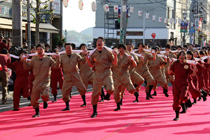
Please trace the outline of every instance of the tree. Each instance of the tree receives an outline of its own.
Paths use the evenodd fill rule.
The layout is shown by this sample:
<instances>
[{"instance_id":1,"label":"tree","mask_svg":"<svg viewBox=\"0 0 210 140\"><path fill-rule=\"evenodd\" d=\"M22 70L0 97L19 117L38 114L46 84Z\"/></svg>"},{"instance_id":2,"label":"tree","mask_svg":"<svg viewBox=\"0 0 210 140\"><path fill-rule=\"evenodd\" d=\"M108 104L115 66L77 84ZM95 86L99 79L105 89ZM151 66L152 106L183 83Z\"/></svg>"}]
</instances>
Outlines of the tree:
<instances>
[{"instance_id":1,"label":"tree","mask_svg":"<svg viewBox=\"0 0 210 140\"><path fill-rule=\"evenodd\" d=\"M53 12L54 11L50 9L49 11L48 7L49 9L49 2L51 2L54 0L36 0L36 4L34 7L34 5L31 1L30 6L30 8L34 10L35 14L34 13L30 13L33 17L33 23L36 24L35 37L35 45L39 44L39 25L41 22L45 22L45 18L44 20L43 16L49 14L51 15Z\"/></svg>"}]
</instances>

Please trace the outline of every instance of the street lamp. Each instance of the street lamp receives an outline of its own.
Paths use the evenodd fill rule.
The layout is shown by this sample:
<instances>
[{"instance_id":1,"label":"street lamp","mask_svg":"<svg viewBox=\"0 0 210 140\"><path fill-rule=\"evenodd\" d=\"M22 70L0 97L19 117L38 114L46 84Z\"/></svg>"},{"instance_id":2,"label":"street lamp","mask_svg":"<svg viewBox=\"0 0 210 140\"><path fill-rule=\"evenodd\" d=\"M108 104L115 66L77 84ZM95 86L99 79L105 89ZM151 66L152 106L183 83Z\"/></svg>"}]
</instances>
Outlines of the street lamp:
<instances>
[{"instance_id":1,"label":"street lamp","mask_svg":"<svg viewBox=\"0 0 210 140\"><path fill-rule=\"evenodd\" d=\"M67 34L68 34L66 29L65 32L65 42L67 42Z\"/></svg>"}]
</instances>

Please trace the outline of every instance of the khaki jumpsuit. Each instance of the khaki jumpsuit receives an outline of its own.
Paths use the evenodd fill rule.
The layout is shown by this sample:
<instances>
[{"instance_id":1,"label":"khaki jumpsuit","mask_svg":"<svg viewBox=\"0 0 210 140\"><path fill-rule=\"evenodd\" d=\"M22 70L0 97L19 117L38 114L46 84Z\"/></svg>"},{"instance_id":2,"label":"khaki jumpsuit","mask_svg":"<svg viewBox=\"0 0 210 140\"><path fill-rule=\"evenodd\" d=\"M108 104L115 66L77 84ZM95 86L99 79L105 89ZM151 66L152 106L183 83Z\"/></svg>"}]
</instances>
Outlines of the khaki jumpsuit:
<instances>
[{"instance_id":1,"label":"khaki jumpsuit","mask_svg":"<svg viewBox=\"0 0 210 140\"><path fill-rule=\"evenodd\" d=\"M121 96L122 92L122 88L123 86L126 87L129 92L135 91L135 89L132 83L129 72L129 65L130 67L133 63L125 54L121 59L120 54L117 55L118 62L116 66L113 66L113 74L115 78L114 81L114 88L115 86L114 94L115 102L118 103L121 101L122 95Z\"/></svg>"},{"instance_id":2,"label":"khaki jumpsuit","mask_svg":"<svg viewBox=\"0 0 210 140\"><path fill-rule=\"evenodd\" d=\"M62 93L63 101L66 102L70 101L70 92L73 86L76 86L78 90L79 91L81 96L85 95L86 91L86 88L82 81L82 80L79 73L78 67L78 63L82 61L84 61L80 55L78 54L72 53L70 56L70 58L67 54L63 54L61 57L61 64L63 71L64 78L63 82Z\"/></svg>"},{"instance_id":3,"label":"khaki jumpsuit","mask_svg":"<svg viewBox=\"0 0 210 140\"><path fill-rule=\"evenodd\" d=\"M86 88L87 88L90 83L92 86L93 82L93 74L94 72L85 59L86 55L82 53L80 55L85 61L85 63L81 62L79 62L78 67L79 65L80 73L81 77L84 84Z\"/></svg>"},{"instance_id":4,"label":"khaki jumpsuit","mask_svg":"<svg viewBox=\"0 0 210 140\"><path fill-rule=\"evenodd\" d=\"M27 69L32 69L33 71L34 78L32 91L31 98L31 106L32 104L33 108L37 108L39 107L39 103L38 101L41 95L42 100L45 102L46 102L49 100L50 84L50 68L58 68L59 66L59 61L57 58L56 62L51 58L47 56L44 56L42 60L37 56L33 58L28 63L24 62L23 63L24 68Z\"/></svg>"},{"instance_id":5,"label":"khaki jumpsuit","mask_svg":"<svg viewBox=\"0 0 210 140\"><path fill-rule=\"evenodd\" d=\"M150 72L152 75L154 79L155 83L154 86L156 90L157 83L159 83L161 87L165 88L163 89L168 89L168 85L166 79L166 78L162 73L161 68L161 64L162 66L165 62L164 59L158 56L156 56L156 60L154 61L149 61L148 65Z\"/></svg>"},{"instance_id":6,"label":"khaki jumpsuit","mask_svg":"<svg viewBox=\"0 0 210 140\"><path fill-rule=\"evenodd\" d=\"M135 85L139 85L136 87L136 91L139 92L140 88L140 87L143 83L144 82L144 78L139 74L136 72L135 67L131 65L129 69L129 71L132 83ZM137 56L133 54L131 54L136 62L138 66L138 64L142 62L139 62L142 60L139 61Z\"/></svg>"},{"instance_id":7,"label":"khaki jumpsuit","mask_svg":"<svg viewBox=\"0 0 210 140\"><path fill-rule=\"evenodd\" d=\"M164 70L167 82L167 83L170 82L173 84L174 79L175 79L174 75L169 75L168 72L169 62L170 60L168 59L174 58L176 58L176 55L169 51L169 53L167 62L168 62L166 66L165 64Z\"/></svg>"},{"instance_id":8,"label":"khaki jumpsuit","mask_svg":"<svg viewBox=\"0 0 210 140\"><path fill-rule=\"evenodd\" d=\"M144 56L143 62L140 62L135 69L138 74L140 75L147 81L147 85L146 92L147 93L149 89L149 85L154 85L154 79L149 70L148 66L148 62L149 60L153 60L155 58L152 56L153 55L146 52L143 52L143 56ZM140 53L138 52L137 52L138 54Z\"/></svg>"},{"instance_id":9,"label":"khaki jumpsuit","mask_svg":"<svg viewBox=\"0 0 210 140\"><path fill-rule=\"evenodd\" d=\"M93 88L91 104L94 105L95 105L98 103L102 85L103 85L106 87L106 91L110 94L112 94L114 90L113 80L112 73L111 69L112 63L114 60L114 55L110 52L104 48L103 48L101 52L101 53L97 50L91 55L89 60L92 65L94 65L95 69L95 71L93 77Z\"/></svg>"},{"instance_id":10,"label":"khaki jumpsuit","mask_svg":"<svg viewBox=\"0 0 210 140\"><path fill-rule=\"evenodd\" d=\"M144 78L135 71L135 67L131 65L130 64L129 72L131 80L136 89L137 93L138 92L140 91L140 87L144 82ZM139 62L140 63L137 56L133 54L131 54L136 62L138 66ZM122 92L122 97L124 95L125 87L123 87Z\"/></svg>"}]
</instances>

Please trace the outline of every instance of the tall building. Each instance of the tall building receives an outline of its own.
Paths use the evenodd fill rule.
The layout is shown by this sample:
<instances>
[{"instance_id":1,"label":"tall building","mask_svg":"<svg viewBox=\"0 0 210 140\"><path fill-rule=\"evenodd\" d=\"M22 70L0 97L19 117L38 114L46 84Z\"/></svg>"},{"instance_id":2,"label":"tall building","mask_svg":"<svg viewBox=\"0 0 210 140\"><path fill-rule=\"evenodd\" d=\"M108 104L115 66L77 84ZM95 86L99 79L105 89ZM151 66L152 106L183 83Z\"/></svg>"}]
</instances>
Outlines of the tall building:
<instances>
[{"instance_id":1,"label":"tall building","mask_svg":"<svg viewBox=\"0 0 210 140\"><path fill-rule=\"evenodd\" d=\"M49 8L46 10L50 10L50 8L53 8L53 15L54 19L52 20L50 19L51 15L49 14L43 15L44 22L41 22L40 25L40 42L47 43L51 44L52 37L50 37L54 34L58 34L62 35L62 0L55 0L52 3L48 2ZM5 38L12 38L12 0L0 0L0 33L2 33L3 34ZM23 36L22 38L23 42L27 42L26 39L27 35L26 34L27 27L26 29L27 23L27 8L26 3L23 3L22 6L22 28ZM33 19L32 15L30 19L31 21L31 36L32 46L35 45L35 25L32 21ZM31 4L35 7L36 3L36 0L31 0ZM35 14L34 10L32 9L31 8L31 13ZM45 1L47 0L43 0L41 1Z\"/></svg>"},{"instance_id":2,"label":"tall building","mask_svg":"<svg viewBox=\"0 0 210 140\"><path fill-rule=\"evenodd\" d=\"M190 10L190 18L192 23L194 23L194 27L193 25L195 31L192 35L191 33L192 38L191 42L192 42L201 46L203 46L207 44L207 43L210 44L210 29L209 31L210 23L210 16L209 12L210 8L210 1L208 0L192 0Z\"/></svg>"},{"instance_id":3,"label":"tall building","mask_svg":"<svg viewBox=\"0 0 210 140\"><path fill-rule=\"evenodd\" d=\"M143 42L144 35L145 37L145 43L160 45L164 46L167 43L175 44L177 45L181 45L183 40L184 33L180 33L180 23L179 25L180 20L183 20L183 12L188 11L190 0L143 0L139 1L133 0L128 0L128 7L134 7L134 13L128 12L129 16L128 20L126 37L128 42L132 43L136 45ZM120 31L118 21L118 13L114 13L114 6L116 5L121 6L121 0L97 0L96 23L94 30L93 37L94 35L94 40L99 36L103 36L106 40L107 44L105 45L110 46L114 43L118 44L120 37ZM107 14L104 10L103 5L108 3L109 7L109 11ZM149 18L144 21L144 16L145 18L146 13L149 13ZM185 32L185 38L189 40L189 34ZM154 41L151 35L154 32L156 35ZM138 11L143 11L141 16L138 15ZM159 17L163 21L159 22ZM165 23L165 18L167 20Z\"/></svg>"}]
</instances>

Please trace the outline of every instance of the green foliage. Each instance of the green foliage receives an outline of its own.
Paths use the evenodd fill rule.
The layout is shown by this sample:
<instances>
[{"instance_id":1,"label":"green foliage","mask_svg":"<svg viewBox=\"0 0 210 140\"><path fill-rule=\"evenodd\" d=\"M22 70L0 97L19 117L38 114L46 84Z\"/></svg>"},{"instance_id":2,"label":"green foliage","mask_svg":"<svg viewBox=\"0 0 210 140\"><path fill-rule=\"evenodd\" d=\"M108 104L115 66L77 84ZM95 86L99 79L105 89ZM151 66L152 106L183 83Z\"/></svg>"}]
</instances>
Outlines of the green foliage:
<instances>
[{"instance_id":1,"label":"green foliage","mask_svg":"<svg viewBox=\"0 0 210 140\"><path fill-rule=\"evenodd\" d=\"M46 20L42 18L44 15L50 15L52 14L54 10L48 10L49 7L48 2L50 2L50 0L46 0L42 2L41 0L36 0L37 3L38 1L38 7L36 7L37 5L34 7L30 2L30 8L34 10L35 14L31 13L30 13L33 17L33 23L47 22L46 21ZM39 16L39 21L37 21L38 19L36 16L37 15ZM42 7L41 8L41 4L46 4ZM52 19L51 15L49 19L49 20Z\"/></svg>"},{"instance_id":2,"label":"green foliage","mask_svg":"<svg viewBox=\"0 0 210 140\"><path fill-rule=\"evenodd\" d=\"M62 40L62 37L61 39L59 35L54 35L52 40L53 48L57 47L56 46L56 45L63 44L67 41L66 40L64 37Z\"/></svg>"}]
</instances>

